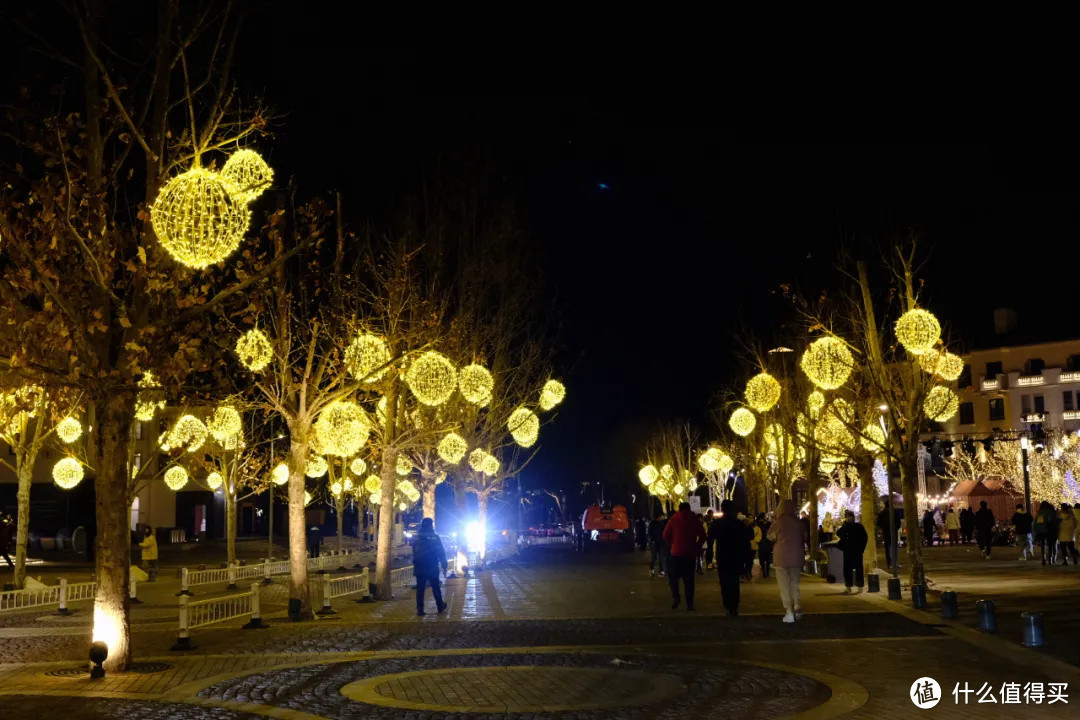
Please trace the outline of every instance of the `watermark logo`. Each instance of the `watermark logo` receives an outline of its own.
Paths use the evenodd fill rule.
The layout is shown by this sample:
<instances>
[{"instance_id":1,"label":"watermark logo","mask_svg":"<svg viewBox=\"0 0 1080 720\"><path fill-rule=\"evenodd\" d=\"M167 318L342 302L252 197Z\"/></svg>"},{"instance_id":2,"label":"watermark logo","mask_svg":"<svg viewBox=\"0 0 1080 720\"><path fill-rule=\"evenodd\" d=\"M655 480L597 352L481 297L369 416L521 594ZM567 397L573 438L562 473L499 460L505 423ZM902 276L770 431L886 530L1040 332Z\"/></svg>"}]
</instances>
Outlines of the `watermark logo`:
<instances>
[{"instance_id":1,"label":"watermark logo","mask_svg":"<svg viewBox=\"0 0 1080 720\"><path fill-rule=\"evenodd\" d=\"M932 678L928 677L921 677L912 684L910 692L910 696L914 705L921 709L929 709L935 707L940 701L942 696L941 692L941 688L938 682Z\"/></svg>"}]
</instances>

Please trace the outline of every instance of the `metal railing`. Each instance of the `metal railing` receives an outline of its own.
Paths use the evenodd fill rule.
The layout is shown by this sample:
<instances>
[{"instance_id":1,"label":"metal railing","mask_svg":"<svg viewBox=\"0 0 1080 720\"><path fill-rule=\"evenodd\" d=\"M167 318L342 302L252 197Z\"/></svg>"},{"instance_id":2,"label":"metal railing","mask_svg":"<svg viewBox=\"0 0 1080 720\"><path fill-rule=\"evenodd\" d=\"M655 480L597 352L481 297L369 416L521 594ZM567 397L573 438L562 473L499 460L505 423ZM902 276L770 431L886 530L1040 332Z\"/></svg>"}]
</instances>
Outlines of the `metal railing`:
<instances>
[{"instance_id":1,"label":"metal railing","mask_svg":"<svg viewBox=\"0 0 1080 720\"><path fill-rule=\"evenodd\" d=\"M190 631L194 628L243 617L250 616L249 622L243 626L247 629L266 627L261 618L259 591L259 585L254 583L248 591L220 597L196 601L190 601L187 595L180 596L178 611L178 629L177 642L172 646L171 650L187 650L195 648L190 639Z\"/></svg>"},{"instance_id":2,"label":"metal railing","mask_svg":"<svg viewBox=\"0 0 1080 720\"><path fill-rule=\"evenodd\" d=\"M391 570L390 577L391 587L395 588L404 586L414 584L413 568L411 564L406 566Z\"/></svg>"},{"instance_id":3,"label":"metal railing","mask_svg":"<svg viewBox=\"0 0 1080 720\"><path fill-rule=\"evenodd\" d=\"M181 569L181 587L177 595L192 595L190 588L194 586L219 583L227 583L230 589L236 587L238 581L262 578L265 585L273 575L287 574L289 570L289 560L273 561L264 558L263 562L242 566L234 564L221 568L198 570ZM307 568L309 572L335 569L347 562L354 564L365 564L374 559L374 553L365 553L349 550L342 551L329 551L316 558L307 558Z\"/></svg>"},{"instance_id":4,"label":"metal railing","mask_svg":"<svg viewBox=\"0 0 1080 720\"><path fill-rule=\"evenodd\" d=\"M59 604L58 613L65 615L72 613L67 607L67 603L83 600L93 599L96 591L96 583L92 582L68 583L66 579L61 578L58 585L0 592L0 612L16 611L24 609L41 608Z\"/></svg>"},{"instance_id":5,"label":"metal railing","mask_svg":"<svg viewBox=\"0 0 1080 720\"><path fill-rule=\"evenodd\" d=\"M370 597L370 583L369 570L365 568L361 573L352 575L342 576L335 578L328 574L323 576L321 587L322 600L320 609L318 613L322 615L332 614L336 612L332 607L332 599L344 597L355 594L359 594L358 602L366 600Z\"/></svg>"}]
</instances>

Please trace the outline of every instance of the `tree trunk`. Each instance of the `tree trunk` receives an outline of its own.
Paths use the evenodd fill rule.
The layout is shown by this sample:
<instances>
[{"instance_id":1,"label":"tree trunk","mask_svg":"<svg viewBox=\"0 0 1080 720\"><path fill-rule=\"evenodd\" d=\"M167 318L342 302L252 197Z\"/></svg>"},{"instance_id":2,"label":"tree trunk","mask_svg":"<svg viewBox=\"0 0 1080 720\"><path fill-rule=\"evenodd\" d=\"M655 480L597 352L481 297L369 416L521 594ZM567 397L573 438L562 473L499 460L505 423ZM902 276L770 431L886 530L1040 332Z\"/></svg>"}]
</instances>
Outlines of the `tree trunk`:
<instances>
[{"instance_id":1,"label":"tree trunk","mask_svg":"<svg viewBox=\"0 0 1080 720\"><path fill-rule=\"evenodd\" d=\"M236 537L237 533L236 522L236 501L234 491L230 491L229 487L226 487L224 492L225 498L226 528L227 552L227 561L230 565L236 561Z\"/></svg>"},{"instance_id":2,"label":"tree trunk","mask_svg":"<svg viewBox=\"0 0 1080 720\"><path fill-rule=\"evenodd\" d=\"M131 659L129 601L128 589L130 566L130 504L126 449L133 409L133 397L118 393L106 397L99 413L98 441L101 446L100 463L95 480L96 510L96 531L92 540L95 544L95 567L96 589L94 609L93 640L103 640L108 647L108 657L104 666L109 673L128 669Z\"/></svg>"},{"instance_id":3,"label":"tree trunk","mask_svg":"<svg viewBox=\"0 0 1080 720\"><path fill-rule=\"evenodd\" d=\"M904 519L906 531L906 551L910 572L910 581L912 585L925 585L925 573L923 565L917 498L917 445L911 445L905 452L901 459L900 467L904 509Z\"/></svg>"},{"instance_id":4,"label":"tree trunk","mask_svg":"<svg viewBox=\"0 0 1080 720\"><path fill-rule=\"evenodd\" d=\"M16 589L22 589L25 583L29 520L30 514L30 497L34 460L28 454L24 454L19 459L18 470L16 545L16 552L13 583Z\"/></svg>"},{"instance_id":5,"label":"tree trunk","mask_svg":"<svg viewBox=\"0 0 1080 720\"><path fill-rule=\"evenodd\" d=\"M873 458L867 455L865 459L860 459L858 468L860 481L860 521L866 532L868 539L863 558L864 569L868 571L876 569L877 565L877 555L875 530L876 510L876 497L877 493L873 475Z\"/></svg>"},{"instance_id":6,"label":"tree trunk","mask_svg":"<svg viewBox=\"0 0 1080 720\"><path fill-rule=\"evenodd\" d=\"M488 503L489 499L487 493L479 493L477 496L478 519L480 530L482 534L481 545L481 560L486 554L486 548L487 528L486 521L488 509Z\"/></svg>"},{"instance_id":7,"label":"tree trunk","mask_svg":"<svg viewBox=\"0 0 1080 720\"><path fill-rule=\"evenodd\" d=\"M289 466L290 474L288 486L289 507L288 512L289 524L290 599L300 599L300 619L313 619L314 615L311 607L307 568L307 543L305 503L305 471L308 453L307 430L300 433L294 432L290 447Z\"/></svg>"},{"instance_id":8,"label":"tree trunk","mask_svg":"<svg viewBox=\"0 0 1080 720\"><path fill-rule=\"evenodd\" d=\"M343 552L344 548L344 524L343 520L344 506L344 490L335 500L335 508L337 519L337 548L339 553Z\"/></svg>"},{"instance_id":9,"label":"tree trunk","mask_svg":"<svg viewBox=\"0 0 1080 720\"><path fill-rule=\"evenodd\" d=\"M388 446L383 453L381 472L381 501L379 507L379 519L376 549L376 576L377 600L388 600L393 598L390 576L392 556L392 534L394 523L394 494L397 481L396 466L398 451L392 446Z\"/></svg>"},{"instance_id":10,"label":"tree trunk","mask_svg":"<svg viewBox=\"0 0 1080 720\"><path fill-rule=\"evenodd\" d=\"M455 477L453 486L454 492L456 516L454 520L457 525L456 531L460 537L462 533L467 515L467 493L465 479L462 477Z\"/></svg>"},{"instance_id":11,"label":"tree trunk","mask_svg":"<svg viewBox=\"0 0 1080 720\"><path fill-rule=\"evenodd\" d=\"M810 528L809 546L811 559L815 559L818 548L819 537L818 530L818 517L819 511L818 492L818 482L812 479L808 484L809 498L809 522Z\"/></svg>"},{"instance_id":12,"label":"tree trunk","mask_svg":"<svg viewBox=\"0 0 1080 720\"><path fill-rule=\"evenodd\" d=\"M435 521L436 511L435 499L436 497L436 486L433 479L424 481L422 496L422 505L423 517L428 518L432 518L433 522Z\"/></svg>"}]
</instances>

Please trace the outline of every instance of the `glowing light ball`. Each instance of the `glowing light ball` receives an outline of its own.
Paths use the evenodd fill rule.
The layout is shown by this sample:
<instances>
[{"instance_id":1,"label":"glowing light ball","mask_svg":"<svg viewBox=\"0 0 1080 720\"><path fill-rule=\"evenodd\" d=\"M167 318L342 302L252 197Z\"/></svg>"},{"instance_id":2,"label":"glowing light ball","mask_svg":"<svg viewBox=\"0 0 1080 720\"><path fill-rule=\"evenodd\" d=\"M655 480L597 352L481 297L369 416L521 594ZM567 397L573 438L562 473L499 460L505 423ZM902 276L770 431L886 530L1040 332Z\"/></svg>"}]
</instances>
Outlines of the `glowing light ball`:
<instances>
[{"instance_id":1,"label":"glowing light ball","mask_svg":"<svg viewBox=\"0 0 1080 720\"><path fill-rule=\"evenodd\" d=\"M734 461L728 454L722 454L719 460L719 470L721 473L726 474L731 471L734 466Z\"/></svg>"},{"instance_id":2,"label":"glowing light ball","mask_svg":"<svg viewBox=\"0 0 1080 720\"><path fill-rule=\"evenodd\" d=\"M305 467L305 475L313 479L321 477L328 472L328 463L324 457L316 455L309 458Z\"/></svg>"},{"instance_id":3,"label":"glowing light ball","mask_svg":"<svg viewBox=\"0 0 1080 720\"><path fill-rule=\"evenodd\" d=\"M364 482L364 488L370 493L375 493L381 491L381 478L377 475L372 474L367 477Z\"/></svg>"},{"instance_id":4,"label":"glowing light ball","mask_svg":"<svg viewBox=\"0 0 1080 720\"><path fill-rule=\"evenodd\" d=\"M698 459L698 466L702 471L713 473L719 471L721 460L724 456L723 452L717 448L711 447L702 453Z\"/></svg>"},{"instance_id":5,"label":"glowing light ball","mask_svg":"<svg viewBox=\"0 0 1080 720\"><path fill-rule=\"evenodd\" d=\"M452 432L442 438L437 446L437 451L441 459L448 463L455 465L459 463L465 455L468 449L468 445L464 438L456 433Z\"/></svg>"},{"instance_id":6,"label":"glowing light ball","mask_svg":"<svg viewBox=\"0 0 1080 720\"><path fill-rule=\"evenodd\" d=\"M498 474L501 467L499 460L494 456L488 453L481 464L481 470L485 475L494 476Z\"/></svg>"},{"instance_id":7,"label":"glowing light ball","mask_svg":"<svg viewBox=\"0 0 1080 720\"><path fill-rule=\"evenodd\" d=\"M756 419L752 412L746 408L740 407L733 412L729 419L729 427L738 435L744 437L748 436L753 431L756 426Z\"/></svg>"},{"instance_id":8,"label":"glowing light ball","mask_svg":"<svg viewBox=\"0 0 1080 720\"><path fill-rule=\"evenodd\" d=\"M346 350L344 358L345 366L352 376L366 383L374 383L382 379L390 369L387 365L391 360L389 350L384 340L378 336L368 333L360 333L355 337Z\"/></svg>"},{"instance_id":9,"label":"glowing light ball","mask_svg":"<svg viewBox=\"0 0 1080 720\"><path fill-rule=\"evenodd\" d=\"M200 420L191 414L181 416L168 434L166 441L169 448L186 447L188 452L195 452L203 446L209 434L206 425Z\"/></svg>"},{"instance_id":10,"label":"glowing light ball","mask_svg":"<svg viewBox=\"0 0 1080 720\"><path fill-rule=\"evenodd\" d=\"M544 411L549 411L559 404L564 400L566 392L565 386L561 382L554 380L548 380L542 388L538 406Z\"/></svg>"},{"instance_id":11,"label":"glowing light ball","mask_svg":"<svg viewBox=\"0 0 1080 720\"><path fill-rule=\"evenodd\" d=\"M244 149L233 153L228 159L222 168L220 175L232 184L234 197L244 203L249 203L263 193L271 184L273 177L273 171L257 152L248 149Z\"/></svg>"},{"instance_id":12,"label":"glowing light ball","mask_svg":"<svg viewBox=\"0 0 1080 720\"><path fill-rule=\"evenodd\" d=\"M950 381L954 381L958 379L962 373L964 368L964 363L962 358L955 354L945 351L942 355L937 365L936 370L937 374L945 380Z\"/></svg>"},{"instance_id":13,"label":"glowing light ball","mask_svg":"<svg viewBox=\"0 0 1080 720\"><path fill-rule=\"evenodd\" d=\"M403 378L418 401L425 405L436 406L443 404L450 398L457 384L457 376L453 365L443 354L429 350L416 358L409 367Z\"/></svg>"},{"instance_id":14,"label":"glowing light ball","mask_svg":"<svg viewBox=\"0 0 1080 720\"><path fill-rule=\"evenodd\" d=\"M842 386L847 380L854 366L854 361L850 351L842 341L832 336L825 336L810 344L800 360L800 366L812 383L817 387L824 390L834 390Z\"/></svg>"},{"instance_id":15,"label":"glowing light ball","mask_svg":"<svg viewBox=\"0 0 1080 720\"><path fill-rule=\"evenodd\" d=\"M167 469L164 475L164 481L167 487L174 491L178 491L184 487L188 481L188 474L185 468L176 464Z\"/></svg>"},{"instance_id":16,"label":"glowing light ball","mask_svg":"<svg viewBox=\"0 0 1080 720\"><path fill-rule=\"evenodd\" d=\"M304 506L309 505L312 501L313 497L309 491L305 490L304 495Z\"/></svg>"},{"instance_id":17,"label":"glowing light ball","mask_svg":"<svg viewBox=\"0 0 1080 720\"><path fill-rule=\"evenodd\" d=\"M178 262L194 269L200 269L222 261L235 251L242 240L250 222L250 212L245 203L234 195L235 188L232 183L211 171L197 167L173 178L166 183L151 206L151 220L154 231L166 252Z\"/></svg>"},{"instance_id":18,"label":"glowing light ball","mask_svg":"<svg viewBox=\"0 0 1080 720\"><path fill-rule=\"evenodd\" d=\"M375 491L370 493L369 498L370 503L377 506L381 504L381 490L379 491Z\"/></svg>"},{"instance_id":19,"label":"glowing light ball","mask_svg":"<svg viewBox=\"0 0 1080 720\"><path fill-rule=\"evenodd\" d=\"M880 425L875 423L870 423L863 430L861 439L861 443L864 448L869 451L876 454L882 452L885 446L886 437L884 431Z\"/></svg>"},{"instance_id":20,"label":"glowing light ball","mask_svg":"<svg viewBox=\"0 0 1080 720\"><path fill-rule=\"evenodd\" d=\"M407 508L407 504L404 502L399 502L398 505L398 510L404 512Z\"/></svg>"},{"instance_id":21,"label":"glowing light ball","mask_svg":"<svg viewBox=\"0 0 1080 720\"><path fill-rule=\"evenodd\" d=\"M766 412L776 405L780 398L781 392L781 387L779 382L769 374L763 372L751 378L747 383L744 395L747 403L751 408L762 413Z\"/></svg>"},{"instance_id":22,"label":"glowing light ball","mask_svg":"<svg viewBox=\"0 0 1080 720\"><path fill-rule=\"evenodd\" d=\"M216 490L223 485L223 476L219 473L215 471L208 474L206 479L206 483L210 490Z\"/></svg>"},{"instance_id":23,"label":"glowing light ball","mask_svg":"<svg viewBox=\"0 0 1080 720\"><path fill-rule=\"evenodd\" d=\"M76 419L70 416L64 418L57 424L56 429L57 436L63 443L68 444L77 440L81 437L83 430L81 423Z\"/></svg>"},{"instance_id":24,"label":"glowing light ball","mask_svg":"<svg viewBox=\"0 0 1080 720\"><path fill-rule=\"evenodd\" d=\"M933 348L940 338L941 332L940 323L932 313L921 309L914 309L906 312L896 321L894 328L898 340L908 352L914 355L920 355Z\"/></svg>"},{"instance_id":25,"label":"glowing light ball","mask_svg":"<svg viewBox=\"0 0 1080 720\"><path fill-rule=\"evenodd\" d=\"M664 464L660 469L660 475L663 479L669 481L675 478L675 472L673 467L669 464Z\"/></svg>"},{"instance_id":26,"label":"glowing light ball","mask_svg":"<svg viewBox=\"0 0 1080 720\"><path fill-rule=\"evenodd\" d=\"M945 422L952 418L957 412L959 407L959 399L952 390L944 386L935 386L930 391L924 401L924 410L927 416L937 422Z\"/></svg>"},{"instance_id":27,"label":"glowing light ball","mask_svg":"<svg viewBox=\"0 0 1080 720\"><path fill-rule=\"evenodd\" d=\"M492 394L494 382L491 373L481 365L471 364L462 368L458 373L458 386L463 397L469 402L482 407L487 406L492 398Z\"/></svg>"},{"instance_id":28,"label":"glowing light ball","mask_svg":"<svg viewBox=\"0 0 1080 720\"><path fill-rule=\"evenodd\" d=\"M487 454L482 448L476 448L469 454L468 459L469 464L472 469L477 472L482 472L482 468L484 460L487 456Z\"/></svg>"},{"instance_id":29,"label":"glowing light ball","mask_svg":"<svg viewBox=\"0 0 1080 720\"><path fill-rule=\"evenodd\" d=\"M412 482L406 479L398 482L395 489L407 498L414 502L420 497L420 493Z\"/></svg>"},{"instance_id":30,"label":"glowing light ball","mask_svg":"<svg viewBox=\"0 0 1080 720\"><path fill-rule=\"evenodd\" d=\"M60 460L53 466L52 475L55 484L59 487L66 490L76 487L82 480L84 476L84 471L83 467L79 461L71 457L65 457Z\"/></svg>"},{"instance_id":31,"label":"glowing light ball","mask_svg":"<svg viewBox=\"0 0 1080 720\"><path fill-rule=\"evenodd\" d=\"M267 336L258 328L254 328L241 335L236 344L235 349L242 365L252 372L259 372L271 363L273 356L273 348Z\"/></svg>"},{"instance_id":32,"label":"glowing light ball","mask_svg":"<svg viewBox=\"0 0 1080 720\"><path fill-rule=\"evenodd\" d=\"M527 448L533 445L537 441L540 424L538 416L526 407L518 407L510 416L507 424L509 432L519 446Z\"/></svg>"},{"instance_id":33,"label":"glowing light ball","mask_svg":"<svg viewBox=\"0 0 1080 720\"><path fill-rule=\"evenodd\" d=\"M277 485L284 485L289 482L290 476L290 471L287 463L281 462L272 470L272 480Z\"/></svg>"},{"instance_id":34,"label":"glowing light ball","mask_svg":"<svg viewBox=\"0 0 1080 720\"><path fill-rule=\"evenodd\" d=\"M930 374L936 374L938 365L942 357L942 353L935 349L930 349L919 356L918 359L920 365L924 371Z\"/></svg>"},{"instance_id":35,"label":"glowing light ball","mask_svg":"<svg viewBox=\"0 0 1080 720\"><path fill-rule=\"evenodd\" d=\"M343 488L346 492L350 491L354 488L354 484L351 478L346 478L343 483Z\"/></svg>"},{"instance_id":36,"label":"glowing light ball","mask_svg":"<svg viewBox=\"0 0 1080 720\"><path fill-rule=\"evenodd\" d=\"M339 497L341 496L343 490L343 486L341 482L337 481L331 483L329 488L332 495Z\"/></svg>"},{"instance_id":37,"label":"glowing light ball","mask_svg":"<svg viewBox=\"0 0 1080 720\"><path fill-rule=\"evenodd\" d=\"M399 455L396 461L396 473L400 476L405 476L410 474L413 469L413 464L409 458Z\"/></svg>"},{"instance_id":38,"label":"glowing light ball","mask_svg":"<svg viewBox=\"0 0 1080 720\"><path fill-rule=\"evenodd\" d=\"M641 484L647 487L656 481L659 477L659 472L653 465L649 464L640 468L638 475Z\"/></svg>"},{"instance_id":39,"label":"glowing light ball","mask_svg":"<svg viewBox=\"0 0 1080 720\"><path fill-rule=\"evenodd\" d=\"M229 450L235 449L240 438L242 430L242 420L238 411L231 406L223 405L217 408L207 424L207 428L210 433L221 446Z\"/></svg>"},{"instance_id":40,"label":"glowing light ball","mask_svg":"<svg viewBox=\"0 0 1080 720\"><path fill-rule=\"evenodd\" d=\"M685 488L681 483L677 483L673 489L673 493L677 496L681 496L685 492Z\"/></svg>"},{"instance_id":41,"label":"glowing light ball","mask_svg":"<svg viewBox=\"0 0 1080 720\"><path fill-rule=\"evenodd\" d=\"M350 469L352 473L358 476L363 475L367 470L367 463L361 458L356 458L350 462Z\"/></svg>"},{"instance_id":42,"label":"glowing light ball","mask_svg":"<svg viewBox=\"0 0 1080 720\"><path fill-rule=\"evenodd\" d=\"M314 430L323 451L327 454L343 457L354 455L364 446L368 439L370 431L366 416L361 407L352 401L342 400L332 402L324 408L314 426Z\"/></svg>"},{"instance_id":43,"label":"glowing light ball","mask_svg":"<svg viewBox=\"0 0 1080 720\"><path fill-rule=\"evenodd\" d=\"M143 423L152 420L157 411L165 407L165 402L163 398L161 389L151 372L147 371L143 375L138 384L141 390L136 395L135 418Z\"/></svg>"},{"instance_id":44,"label":"glowing light ball","mask_svg":"<svg viewBox=\"0 0 1080 720\"><path fill-rule=\"evenodd\" d=\"M812 416L816 417L824 406L826 402L824 394L819 391L815 390L808 395L807 401L807 405L811 415Z\"/></svg>"}]
</instances>

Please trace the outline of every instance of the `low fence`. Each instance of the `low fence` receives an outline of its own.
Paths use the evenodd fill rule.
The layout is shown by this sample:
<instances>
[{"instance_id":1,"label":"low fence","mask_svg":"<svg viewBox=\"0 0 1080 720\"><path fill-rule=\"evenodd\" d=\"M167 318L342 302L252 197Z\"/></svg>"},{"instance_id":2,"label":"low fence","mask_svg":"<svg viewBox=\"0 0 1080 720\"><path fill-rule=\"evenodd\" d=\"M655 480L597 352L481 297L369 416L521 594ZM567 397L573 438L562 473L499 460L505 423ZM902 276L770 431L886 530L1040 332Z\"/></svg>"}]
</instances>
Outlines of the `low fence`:
<instances>
[{"instance_id":1,"label":"low fence","mask_svg":"<svg viewBox=\"0 0 1080 720\"><path fill-rule=\"evenodd\" d=\"M360 602L370 599L370 574L368 569L364 568L362 572L357 574L344 576L334 577L328 574L323 576L321 585L322 597L321 609L317 612L322 615L332 614L336 612L332 607L332 600L353 595L360 595L355 601Z\"/></svg>"},{"instance_id":2,"label":"low fence","mask_svg":"<svg viewBox=\"0 0 1080 720\"><path fill-rule=\"evenodd\" d=\"M229 589L235 588L238 581L262 578L264 583L269 584L272 575L288 574L289 570L289 560L276 561L264 560L263 562L240 566L235 563L222 568L214 568L203 570L191 570L187 568L181 568L181 587L177 595L192 595L190 588L199 585L227 583ZM335 569L344 566L345 562L362 565L374 559L374 554L345 550L327 552L316 558L307 558L307 568L309 572Z\"/></svg>"},{"instance_id":3,"label":"low fence","mask_svg":"<svg viewBox=\"0 0 1080 720\"><path fill-rule=\"evenodd\" d=\"M96 582L68 583L66 579L60 579L59 585L0 592L0 613L5 612L48 607L58 605L57 614L67 615L72 612L66 607L69 602L92 599L96 591Z\"/></svg>"},{"instance_id":4,"label":"low fence","mask_svg":"<svg viewBox=\"0 0 1080 720\"><path fill-rule=\"evenodd\" d=\"M192 601L185 595L180 595L177 642L172 646L171 650L189 650L194 648L190 638L190 631L195 628L242 617L250 617L249 622L242 627L249 629L266 627L261 618L259 590L259 584L252 584L249 591L204 600Z\"/></svg>"}]
</instances>

